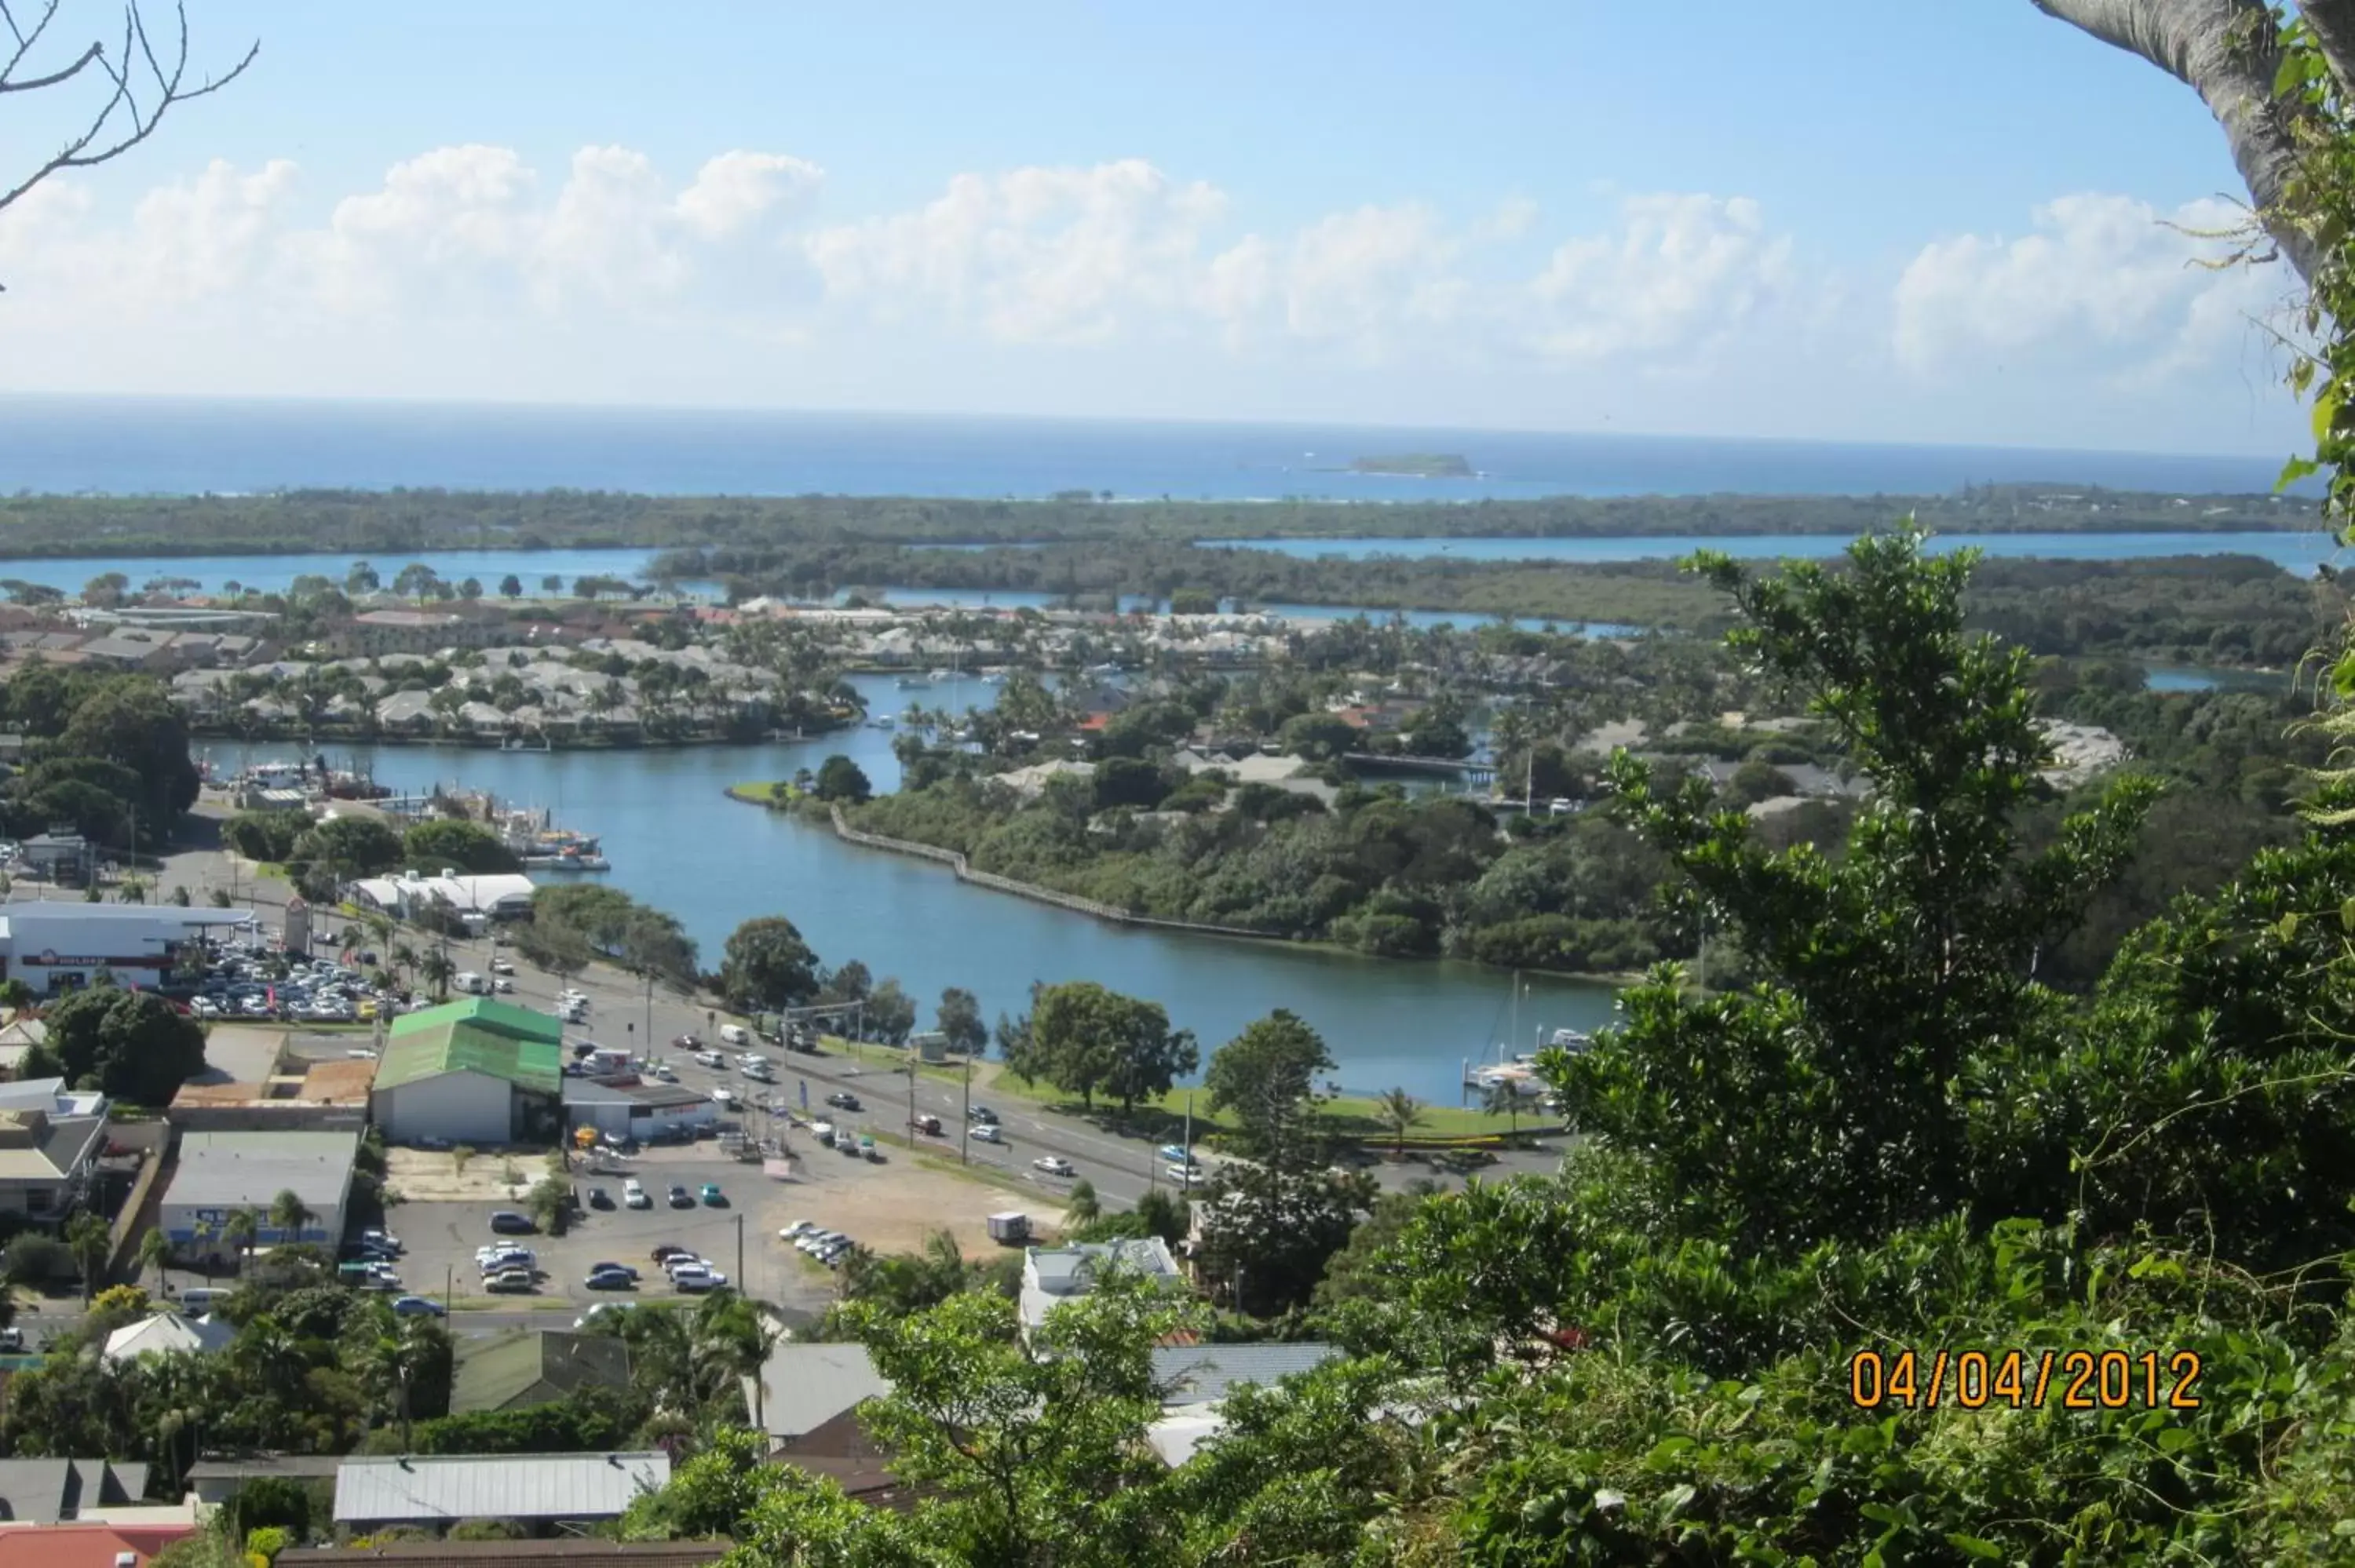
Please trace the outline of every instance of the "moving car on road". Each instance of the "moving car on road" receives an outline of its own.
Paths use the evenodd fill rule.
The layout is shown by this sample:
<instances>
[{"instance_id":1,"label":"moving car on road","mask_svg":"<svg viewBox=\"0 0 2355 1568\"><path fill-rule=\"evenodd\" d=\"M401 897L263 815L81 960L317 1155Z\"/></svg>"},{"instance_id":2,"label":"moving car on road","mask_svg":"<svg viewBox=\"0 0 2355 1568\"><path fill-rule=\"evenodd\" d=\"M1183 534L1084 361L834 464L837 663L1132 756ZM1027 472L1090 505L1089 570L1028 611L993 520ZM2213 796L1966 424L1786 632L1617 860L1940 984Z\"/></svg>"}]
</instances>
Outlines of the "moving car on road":
<instances>
[{"instance_id":1,"label":"moving car on road","mask_svg":"<svg viewBox=\"0 0 2355 1568\"><path fill-rule=\"evenodd\" d=\"M1049 1155L1038 1158L1032 1161L1033 1168L1043 1174L1058 1177L1071 1177L1076 1175L1076 1170L1070 1160L1060 1156Z\"/></svg>"},{"instance_id":2,"label":"moving car on road","mask_svg":"<svg viewBox=\"0 0 2355 1568\"><path fill-rule=\"evenodd\" d=\"M984 1105L975 1105L969 1107L967 1115L969 1119L975 1123L994 1126L999 1124L1000 1118L995 1110Z\"/></svg>"},{"instance_id":3,"label":"moving car on road","mask_svg":"<svg viewBox=\"0 0 2355 1568\"><path fill-rule=\"evenodd\" d=\"M858 1097L847 1091L837 1091L827 1096L825 1103L830 1107L854 1112L864 1109Z\"/></svg>"},{"instance_id":4,"label":"moving car on road","mask_svg":"<svg viewBox=\"0 0 2355 1568\"><path fill-rule=\"evenodd\" d=\"M1188 1166L1198 1165L1199 1161L1186 1146L1172 1143L1161 1146L1157 1151L1164 1160L1176 1165Z\"/></svg>"},{"instance_id":5,"label":"moving car on road","mask_svg":"<svg viewBox=\"0 0 2355 1568\"><path fill-rule=\"evenodd\" d=\"M538 1226L527 1215L513 1211L496 1211L490 1217L490 1228L496 1234L536 1234Z\"/></svg>"},{"instance_id":6,"label":"moving car on road","mask_svg":"<svg viewBox=\"0 0 2355 1568\"><path fill-rule=\"evenodd\" d=\"M994 1123L980 1123L969 1128L969 1136L973 1140L995 1144L1003 1144L1004 1140L998 1126Z\"/></svg>"},{"instance_id":7,"label":"moving car on road","mask_svg":"<svg viewBox=\"0 0 2355 1568\"><path fill-rule=\"evenodd\" d=\"M446 1315L446 1308L440 1303L427 1298L411 1294L400 1296L390 1303L391 1309L397 1316L407 1317L419 1316L442 1317Z\"/></svg>"}]
</instances>

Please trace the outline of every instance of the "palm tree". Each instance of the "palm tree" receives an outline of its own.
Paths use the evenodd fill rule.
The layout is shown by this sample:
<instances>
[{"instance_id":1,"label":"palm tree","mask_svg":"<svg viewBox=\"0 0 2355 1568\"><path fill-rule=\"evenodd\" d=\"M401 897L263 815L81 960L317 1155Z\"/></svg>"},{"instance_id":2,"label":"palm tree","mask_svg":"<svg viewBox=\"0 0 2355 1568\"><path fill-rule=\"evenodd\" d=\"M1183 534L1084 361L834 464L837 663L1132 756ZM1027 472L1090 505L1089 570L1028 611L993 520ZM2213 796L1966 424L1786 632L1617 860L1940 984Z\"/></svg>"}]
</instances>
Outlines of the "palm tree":
<instances>
[{"instance_id":1,"label":"palm tree","mask_svg":"<svg viewBox=\"0 0 2355 1568\"><path fill-rule=\"evenodd\" d=\"M156 1283L155 1298L160 1301L165 1290L165 1270L172 1251L170 1240L159 1225L147 1231L143 1236L138 1250L137 1257L140 1269L152 1267L155 1273Z\"/></svg>"},{"instance_id":2,"label":"palm tree","mask_svg":"<svg viewBox=\"0 0 2355 1568\"><path fill-rule=\"evenodd\" d=\"M237 1250L241 1263L247 1257L259 1236L261 1220L254 1210L248 1208L232 1212L222 1224L220 1234L223 1241Z\"/></svg>"},{"instance_id":3,"label":"palm tree","mask_svg":"<svg viewBox=\"0 0 2355 1568\"><path fill-rule=\"evenodd\" d=\"M361 1349L363 1372L381 1397L389 1395L401 1427L401 1446L404 1452L411 1449L411 1386L429 1362L445 1349L435 1341L442 1332L438 1326L420 1319L392 1318L387 1315L376 1333Z\"/></svg>"},{"instance_id":4,"label":"palm tree","mask_svg":"<svg viewBox=\"0 0 2355 1568\"><path fill-rule=\"evenodd\" d=\"M1065 1213L1067 1223L1075 1225L1084 1225L1100 1217L1102 1210L1098 1195L1091 1181L1082 1179L1075 1182L1068 1194Z\"/></svg>"},{"instance_id":5,"label":"palm tree","mask_svg":"<svg viewBox=\"0 0 2355 1568\"><path fill-rule=\"evenodd\" d=\"M93 1297L112 1248L111 1232L105 1221L98 1214L85 1211L75 1215L67 1227L64 1238L81 1273L85 1304Z\"/></svg>"},{"instance_id":6,"label":"palm tree","mask_svg":"<svg viewBox=\"0 0 2355 1568\"><path fill-rule=\"evenodd\" d=\"M200 1259L208 1282L212 1279L214 1256L212 1243L221 1235L220 1227L212 1221L197 1219L192 1226L192 1245Z\"/></svg>"},{"instance_id":7,"label":"palm tree","mask_svg":"<svg viewBox=\"0 0 2355 1568\"><path fill-rule=\"evenodd\" d=\"M437 947L424 955L419 965L419 972L432 990L436 1001L446 1001L449 985L456 971L454 964L443 949Z\"/></svg>"},{"instance_id":8,"label":"palm tree","mask_svg":"<svg viewBox=\"0 0 2355 1568\"><path fill-rule=\"evenodd\" d=\"M301 1242L303 1230L314 1216L296 1193L291 1190L282 1190L273 1198L268 1212L269 1222L281 1234L283 1241L291 1243Z\"/></svg>"},{"instance_id":9,"label":"palm tree","mask_svg":"<svg viewBox=\"0 0 2355 1568\"><path fill-rule=\"evenodd\" d=\"M1509 1082L1497 1082L1485 1091L1483 1109L1489 1115L1505 1114L1509 1118L1509 1136L1518 1137L1518 1111L1521 1097L1518 1089Z\"/></svg>"},{"instance_id":10,"label":"palm tree","mask_svg":"<svg viewBox=\"0 0 2355 1568\"><path fill-rule=\"evenodd\" d=\"M1375 1103L1376 1115L1394 1135L1394 1159L1403 1160L1403 1140L1408 1132L1424 1120L1423 1105L1401 1086L1395 1087L1378 1097Z\"/></svg>"}]
</instances>

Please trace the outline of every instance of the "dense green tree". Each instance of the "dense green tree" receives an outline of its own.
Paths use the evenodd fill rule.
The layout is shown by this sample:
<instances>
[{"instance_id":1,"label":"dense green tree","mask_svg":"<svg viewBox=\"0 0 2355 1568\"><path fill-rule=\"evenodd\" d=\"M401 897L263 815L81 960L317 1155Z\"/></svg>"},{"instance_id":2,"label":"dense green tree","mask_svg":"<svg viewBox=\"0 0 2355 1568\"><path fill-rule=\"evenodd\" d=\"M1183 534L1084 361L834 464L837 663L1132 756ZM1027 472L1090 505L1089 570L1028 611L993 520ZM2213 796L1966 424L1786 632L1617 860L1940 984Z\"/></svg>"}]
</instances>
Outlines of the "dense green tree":
<instances>
[{"instance_id":1,"label":"dense green tree","mask_svg":"<svg viewBox=\"0 0 2355 1568\"><path fill-rule=\"evenodd\" d=\"M478 823L445 819L421 822L410 827L401 836L401 850L406 863L411 868L429 873L447 867L466 874L497 874L519 871L520 859L491 831Z\"/></svg>"},{"instance_id":2,"label":"dense green tree","mask_svg":"<svg viewBox=\"0 0 2355 1568\"><path fill-rule=\"evenodd\" d=\"M1212 1110L1233 1112L1243 1149L1266 1169L1295 1170L1321 1163L1322 1148L1315 1125L1321 1097L1319 1075L1333 1071L1336 1065L1323 1038L1299 1017L1284 1009L1252 1023L1213 1054L1203 1079Z\"/></svg>"},{"instance_id":3,"label":"dense green tree","mask_svg":"<svg viewBox=\"0 0 2355 1568\"><path fill-rule=\"evenodd\" d=\"M826 758L817 771L815 792L821 800L856 804L870 799L872 787L863 770L847 756L835 754Z\"/></svg>"},{"instance_id":4,"label":"dense green tree","mask_svg":"<svg viewBox=\"0 0 2355 1568\"><path fill-rule=\"evenodd\" d=\"M1322 713L1303 715L1286 721L1282 729L1282 741L1287 750L1309 761L1325 761L1358 748L1363 741L1362 732L1338 716Z\"/></svg>"},{"instance_id":5,"label":"dense green tree","mask_svg":"<svg viewBox=\"0 0 2355 1568\"><path fill-rule=\"evenodd\" d=\"M519 598L523 592L523 586L518 575L509 573L502 577L497 590L501 597L513 600Z\"/></svg>"},{"instance_id":6,"label":"dense green tree","mask_svg":"<svg viewBox=\"0 0 2355 1568\"><path fill-rule=\"evenodd\" d=\"M1100 1093L1118 1102L1124 1117L1130 1116L1139 1100L1161 1095L1199 1065L1198 1048L1189 1031L1171 1031L1165 1008L1114 992L1093 982L1077 981L1042 989L1033 1000L1027 1049L1008 1065L1019 1075L1041 1080L1080 1097L1090 1106Z\"/></svg>"},{"instance_id":7,"label":"dense green tree","mask_svg":"<svg viewBox=\"0 0 2355 1568\"><path fill-rule=\"evenodd\" d=\"M976 1057L987 1049L990 1030L982 1018L977 999L972 991L957 987L948 987L942 993L933 1028L946 1038L949 1051Z\"/></svg>"},{"instance_id":8,"label":"dense green tree","mask_svg":"<svg viewBox=\"0 0 2355 1568\"><path fill-rule=\"evenodd\" d=\"M306 830L291 847L286 863L297 872L301 888L314 901L331 901L343 883L391 871L401 865L404 853L401 836L382 819L373 815L354 814L331 818Z\"/></svg>"},{"instance_id":9,"label":"dense green tree","mask_svg":"<svg viewBox=\"0 0 2355 1568\"><path fill-rule=\"evenodd\" d=\"M300 810L260 810L240 812L222 825L222 837L232 850L250 860L282 863L292 855L295 842L312 825L307 813Z\"/></svg>"},{"instance_id":10,"label":"dense green tree","mask_svg":"<svg viewBox=\"0 0 2355 1568\"><path fill-rule=\"evenodd\" d=\"M744 1010L776 1010L805 1004L818 993L817 959L792 921L782 916L754 918L740 925L726 941L719 980L720 990L730 1004Z\"/></svg>"},{"instance_id":11,"label":"dense green tree","mask_svg":"<svg viewBox=\"0 0 2355 1568\"><path fill-rule=\"evenodd\" d=\"M204 1035L201 1026L154 992L104 986L90 988L51 1006L45 1014L47 1052L53 1054L69 1085L91 1084L111 1097L140 1106L161 1107L168 1103L183 1084L204 1069Z\"/></svg>"},{"instance_id":12,"label":"dense green tree","mask_svg":"<svg viewBox=\"0 0 2355 1568\"><path fill-rule=\"evenodd\" d=\"M891 1044L905 1044L914 1027L917 1016L916 1003L907 994L896 978L887 976L869 995L864 1012L866 1030L871 1038Z\"/></svg>"}]
</instances>

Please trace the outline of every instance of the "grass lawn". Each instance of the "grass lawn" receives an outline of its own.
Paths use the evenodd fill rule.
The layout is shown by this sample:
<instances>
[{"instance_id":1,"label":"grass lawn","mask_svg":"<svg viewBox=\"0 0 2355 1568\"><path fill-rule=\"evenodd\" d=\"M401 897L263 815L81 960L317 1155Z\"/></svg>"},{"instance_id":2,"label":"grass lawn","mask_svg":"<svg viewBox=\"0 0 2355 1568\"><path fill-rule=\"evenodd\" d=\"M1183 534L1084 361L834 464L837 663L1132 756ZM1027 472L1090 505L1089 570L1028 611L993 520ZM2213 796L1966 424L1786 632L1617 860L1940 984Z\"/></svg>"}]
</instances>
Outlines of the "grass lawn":
<instances>
[{"instance_id":1,"label":"grass lawn","mask_svg":"<svg viewBox=\"0 0 2355 1568\"><path fill-rule=\"evenodd\" d=\"M769 806L772 802L773 781L758 780L732 784L727 787L725 792L730 799L744 803L763 807Z\"/></svg>"}]
</instances>

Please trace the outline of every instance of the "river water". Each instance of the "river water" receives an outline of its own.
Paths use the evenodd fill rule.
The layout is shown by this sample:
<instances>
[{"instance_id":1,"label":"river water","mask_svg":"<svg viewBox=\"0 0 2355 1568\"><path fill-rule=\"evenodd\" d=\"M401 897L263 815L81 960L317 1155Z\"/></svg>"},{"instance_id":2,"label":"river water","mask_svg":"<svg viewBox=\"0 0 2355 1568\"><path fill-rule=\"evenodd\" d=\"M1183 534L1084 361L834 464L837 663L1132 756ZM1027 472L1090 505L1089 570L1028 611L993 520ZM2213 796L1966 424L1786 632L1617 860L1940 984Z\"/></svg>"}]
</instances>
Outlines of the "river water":
<instances>
[{"instance_id":1,"label":"river water","mask_svg":"<svg viewBox=\"0 0 2355 1568\"><path fill-rule=\"evenodd\" d=\"M1254 1019L1285 1007L1304 1017L1329 1041L1345 1087L1370 1092L1401 1085L1428 1103L1458 1104L1463 1063L1513 1039L1526 1051L1540 1027L1596 1028L1610 1019L1613 994L1604 987L1528 976L1516 1014L1508 975L1466 964L1388 962L1293 947L1127 928L962 884L943 865L843 844L826 829L723 799L728 784L784 777L838 750L858 761L879 790L898 786L889 733L864 728L803 743L661 750L528 753L412 747L329 747L331 763L353 763L403 792L442 784L492 790L504 801L551 809L560 823L600 835L614 868L606 880L684 921L713 969L728 934L745 918L781 914L792 918L827 964L860 959L879 979L895 975L918 1001L923 1028L943 987L961 985L976 992L986 1018L1020 1010L1031 980L1088 980L1164 1004L1176 1025L1195 1031L1205 1055ZM912 700L954 710L994 701L996 688L971 681L903 692L887 676L858 676L875 715L896 715ZM202 749L218 770L293 758L296 747L213 743Z\"/></svg>"}]
</instances>

